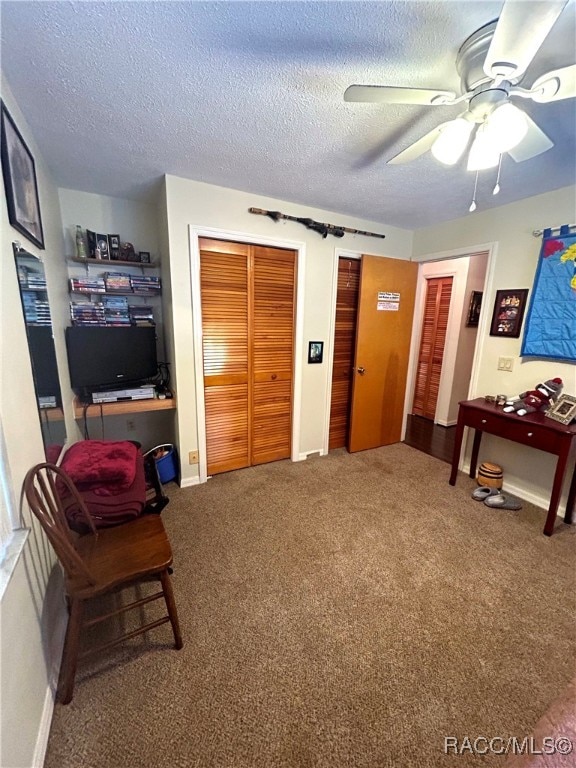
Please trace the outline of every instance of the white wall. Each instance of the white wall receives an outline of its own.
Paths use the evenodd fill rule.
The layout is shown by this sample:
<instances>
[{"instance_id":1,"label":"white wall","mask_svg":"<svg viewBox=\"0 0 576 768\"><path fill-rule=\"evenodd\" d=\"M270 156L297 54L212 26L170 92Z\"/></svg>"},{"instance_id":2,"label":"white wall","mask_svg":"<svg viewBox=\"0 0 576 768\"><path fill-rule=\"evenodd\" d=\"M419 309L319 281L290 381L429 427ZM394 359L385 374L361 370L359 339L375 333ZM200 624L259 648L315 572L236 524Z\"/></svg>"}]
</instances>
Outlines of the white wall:
<instances>
[{"instance_id":1,"label":"white wall","mask_svg":"<svg viewBox=\"0 0 576 768\"><path fill-rule=\"evenodd\" d=\"M464 295L464 300L461 315L459 319L459 332L456 356L457 366L456 364L448 406L447 424L456 424L459 406L459 401L467 399L470 386L471 374L473 365L478 334L478 327L467 327L467 321L472 291L483 291L485 282L488 253L478 254L469 257L468 275Z\"/></svg>"},{"instance_id":2,"label":"white wall","mask_svg":"<svg viewBox=\"0 0 576 768\"><path fill-rule=\"evenodd\" d=\"M32 525L32 532L17 563L0 605L1 636L0 705L1 740L0 745L0 764L12 768L32 766L34 754L41 755L47 733L42 727L49 723L51 696L49 684L59 659L65 615L61 585L49 583L54 557L42 533L25 514L25 525ZM35 159L46 249L42 252L9 225L4 194L1 203L1 332L0 411L5 435L10 476L13 482L13 495L18 500L24 475L31 466L45 460L12 246L12 240L20 240L27 250L41 256L45 269L55 335L61 334L66 317L67 297L58 194L25 121L6 83L2 79L2 97ZM70 393L65 380L60 379L68 424L73 424ZM56 347L60 368L63 354L63 339L57 339Z\"/></svg>"},{"instance_id":3,"label":"white wall","mask_svg":"<svg viewBox=\"0 0 576 768\"><path fill-rule=\"evenodd\" d=\"M327 211L171 176L166 176L166 223L168 231L169 260L174 338L168 344L173 344L178 404L178 439L181 456L197 448L197 418L195 402L191 284L188 226L222 229L248 235L304 242L306 247L306 267L304 297L304 354L307 340L329 340L332 283L335 247L344 247L354 251L401 258L410 258L413 233L379 223L356 219ZM327 364L308 366L304 360L302 385L300 454L323 450L325 413L330 372ZM329 235L326 239L294 222L274 222L267 217L249 214L249 207L257 207L353 228L385 234L386 240L346 234L341 240ZM197 477L197 467L190 467L184 464L182 468L183 481ZM330 358L325 347L325 361ZM168 262L163 252L163 265Z\"/></svg>"},{"instance_id":4,"label":"white wall","mask_svg":"<svg viewBox=\"0 0 576 768\"><path fill-rule=\"evenodd\" d=\"M478 250L477 245L495 241L496 247L483 299L483 318L491 317L496 289L532 288L542 239L533 236L533 230L575 222L576 202L576 187L568 187L487 211L478 210L464 218L414 232L414 255L418 258L428 258L430 254L439 254L457 249ZM477 387L472 396L502 393L513 395L532 388L539 382L559 375L563 380L565 393L576 394L576 365L569 363L524 359L519 358L521 339L490 337L488 328L479 341L477 362L479 371ZM542 506L547 507L552 485L555 462L554 457L506 441L484 436L480 459L490 459L504 466L505 486ZM515 359L513 373L498 371L497 365L500 355Z\"/></svg>"}]
</instances>

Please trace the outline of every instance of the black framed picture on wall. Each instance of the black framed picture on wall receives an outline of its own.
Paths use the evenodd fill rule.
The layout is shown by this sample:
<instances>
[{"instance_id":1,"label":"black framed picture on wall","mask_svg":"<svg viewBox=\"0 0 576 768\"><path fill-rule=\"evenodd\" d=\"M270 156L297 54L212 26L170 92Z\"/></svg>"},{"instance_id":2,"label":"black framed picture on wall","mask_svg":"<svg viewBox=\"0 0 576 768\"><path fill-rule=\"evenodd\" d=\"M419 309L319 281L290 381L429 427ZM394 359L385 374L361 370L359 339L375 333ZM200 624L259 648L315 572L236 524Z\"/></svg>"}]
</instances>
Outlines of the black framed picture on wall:
<instances>
[{"instance_id":1,"label":"black framed picture on wall","mask_svg":"<svg viewBox=\"0 0 576 768\"><path fill-rule=\"evenodd\" d=\"M44 250L44 238L41 217L35 165L34 159L17 127L2 101L1 106L1 136L0 151L9 220L11 225L24 236L38 247Z\"/></svg>"},{"instance_id":2,"label":"black framed picture on wall","mask_svg":"<svg viewBox=\"0 0 576 768\"><path fill-rule=\"evenodd\" d=\"M309 341L308 358L308 364L318 364L322 363L323 359L323 350L324 342L320 341Z\"/></svg>"},{"instance_id":3,"label":"black framed picture on wall","mask_svg":"<svg viewBox=\"0 0 576 768\"><path fill-rule=\"evenodd\" d=\"M496 293L490 332L490 336L502 336L516 338L520 336L521 327L526 305L528 293L528 289L513 289L509 290L498 290Z\"/></svg>"}]
</instances>

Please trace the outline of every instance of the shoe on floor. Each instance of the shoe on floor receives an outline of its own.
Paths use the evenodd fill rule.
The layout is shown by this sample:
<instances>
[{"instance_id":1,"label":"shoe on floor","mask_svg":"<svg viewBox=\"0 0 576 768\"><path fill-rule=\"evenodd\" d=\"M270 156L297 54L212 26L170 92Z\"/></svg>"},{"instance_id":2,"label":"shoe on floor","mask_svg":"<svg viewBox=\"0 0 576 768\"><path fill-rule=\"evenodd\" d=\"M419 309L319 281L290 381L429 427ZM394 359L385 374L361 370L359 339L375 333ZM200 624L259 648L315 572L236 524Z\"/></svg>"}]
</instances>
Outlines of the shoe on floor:
<instances>
[{"instance_id":1,"label":"shoe on floor","mask_svg":"<svg viewBox=\"0 0 576 768\"><path fill-rule=\"evenodd\" d=\"M479 501L484 501L488 497L490 497L500 493L500 489L486 486L480 486L475 490L471 493L472 498Z\"/></svg>"},{"instance_id":2,"label":"shoe on floor","mask_svg":"<svg viewBox=\"0 0 576 768\"><path fill-rule=\"evenodd\" d=\"M512 510L520 510L522 507L520 501L511 496L499 492L498 494L489 496L484 499L484 504L492 508L496 508Z\"/></svg>"}]
</instances>

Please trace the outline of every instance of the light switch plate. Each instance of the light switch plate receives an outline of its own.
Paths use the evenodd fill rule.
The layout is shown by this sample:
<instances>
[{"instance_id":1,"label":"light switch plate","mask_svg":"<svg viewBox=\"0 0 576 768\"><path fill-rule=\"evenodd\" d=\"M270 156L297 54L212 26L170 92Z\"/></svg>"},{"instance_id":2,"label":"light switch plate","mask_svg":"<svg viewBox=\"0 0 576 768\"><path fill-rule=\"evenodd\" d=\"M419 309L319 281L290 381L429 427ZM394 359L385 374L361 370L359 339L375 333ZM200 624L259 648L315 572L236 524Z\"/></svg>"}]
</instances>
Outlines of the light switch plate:
<instances>
[{"instance_id":1,"label":"light switch plate","mask_svg":"<svg viewBox=\"0 0 576 768\"><path fill-rule=\"evenodd\" d=\"M513 358L507 357L499 357L498 362L498 370L509 372L513 372Z\"/></svg>"}]
</instances>

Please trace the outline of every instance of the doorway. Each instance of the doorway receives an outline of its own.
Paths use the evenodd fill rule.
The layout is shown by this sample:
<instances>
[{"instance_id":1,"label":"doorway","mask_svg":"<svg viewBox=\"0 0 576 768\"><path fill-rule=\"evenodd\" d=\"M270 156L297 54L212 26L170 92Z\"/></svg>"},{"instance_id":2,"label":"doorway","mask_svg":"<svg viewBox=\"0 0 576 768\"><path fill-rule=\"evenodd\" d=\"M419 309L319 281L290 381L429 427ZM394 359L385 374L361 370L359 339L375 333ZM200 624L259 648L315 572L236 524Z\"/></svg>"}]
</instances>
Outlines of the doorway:
<instances>
[{"instance_id":1,"label":"doorway","mask_svg":"<svg viewBox=\"0 0 576 768\"><path fill-rule=\"evenodd\" d=\"M421 331L420 342L412 409L412 414L433 420L435 416L440 384L453 281L453 277L426 278L426 294Z\"/></svg>"},{"instance_id":2,"label":"doorway","mask_svg":"<svg viewBox=\"0 0 576 768\"><path fill-rule=\"evenodd\" d=\"M341 253L339 258L335 269L333 330L334 334L330 403L330 415L326 437L326 450L345 445L351 453L401 441L417 274L417 265L405 260L362 254L359 267Z\"/></svg>"},{"instance_id":3,"label":"doorway","mask_svg":"<svg viewBox=\"0 0 576 768\"><path fill-rule=\"evenodd\" d=\"M420 263L413 340L411 399L407 403L407 418L405 443L445 461L451 461L459 402L469 397L478 336L478 314L472 319L469 312L472 295L484 292L489 256L489 249ZM422 349L431 362L432 378L428 393L425 386L427 370L421 365ZM445 281L451 281L450 302L438 292L438 286L444 286ZM435 323L436 302L443 303L444 307ZM439 348L434 354L433 347L443 347L441 358ZM443 288L445 295L449 289Z\"/></svg>"}]
</instances>

